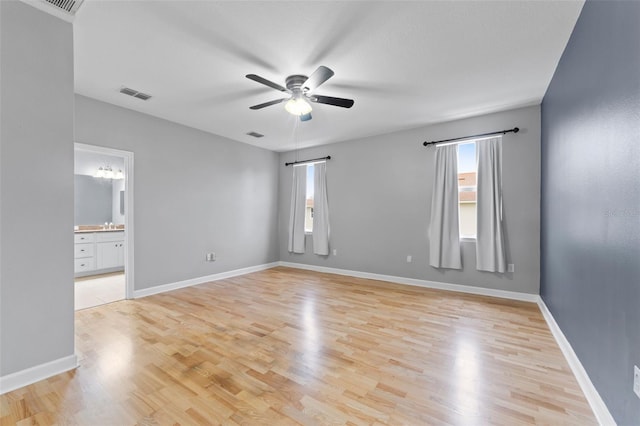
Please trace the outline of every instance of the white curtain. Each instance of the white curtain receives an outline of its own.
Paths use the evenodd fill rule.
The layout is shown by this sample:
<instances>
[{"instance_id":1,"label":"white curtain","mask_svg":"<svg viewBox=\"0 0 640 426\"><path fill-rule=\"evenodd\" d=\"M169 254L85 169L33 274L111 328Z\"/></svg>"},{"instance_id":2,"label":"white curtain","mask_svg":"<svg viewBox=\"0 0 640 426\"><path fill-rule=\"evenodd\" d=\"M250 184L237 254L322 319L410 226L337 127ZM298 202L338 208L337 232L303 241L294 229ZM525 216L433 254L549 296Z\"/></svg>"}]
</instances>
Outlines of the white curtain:
<instances>
[{"instance_id":1,"label":"white curtain","mask_svg":"<svg viewBox=\"0 0 640 426\"><path fill-rule=\"evenodd\" d=\"M288 250L291 253L305 253L305 231L304 227L305 217L306 189L306 182L307 166L293 166L293 173L290 210Z\"/></svg>"},{"instance_id":2,"label":"white curtain","mask_svg":"<svg viewBox=\"0 0 640 426\"><path fill-rule=\"evenodd\" d=\"M320 255L329 255L329 217L327 191L326 178L326 163L316 163L314 166L314 196L313 233L313 249L315 254Z\"/></svg>"},{"instance_id":3,"label":"white curtain","mask_svg":"<svg viewBox=\"0 0 640 426\"><path fill-rule=\"evenodd\" d=\"M502 137L477 141L478 162L477 179L477 230L476 253L477 270L504 273L506 264L502 220L502 155L501 151Z\"/></svg>"},{"instance_id":4,"label":"white curtain","mask_svg":"<svg viewBox=\"0 0 640 426\"><path fill-rule=\"evenodd\" d=\"M435 160L435 172L433 189L429 232L430 246L430 265L436 268L462 269L459 237L458 200L457 146L456 144L446 146L436 147Z\"/></svg>"}]
</instances>

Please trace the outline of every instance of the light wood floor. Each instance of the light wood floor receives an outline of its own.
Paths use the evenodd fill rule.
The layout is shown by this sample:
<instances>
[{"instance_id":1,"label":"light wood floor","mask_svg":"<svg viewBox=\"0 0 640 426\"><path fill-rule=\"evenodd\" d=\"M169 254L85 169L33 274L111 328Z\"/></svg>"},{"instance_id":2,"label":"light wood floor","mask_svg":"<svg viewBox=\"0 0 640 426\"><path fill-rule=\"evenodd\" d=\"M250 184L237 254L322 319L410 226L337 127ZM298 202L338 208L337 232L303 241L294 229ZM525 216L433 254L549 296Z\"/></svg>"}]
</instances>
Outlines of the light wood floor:
<instances>
[{"instance_id":1,"label":"light wood floor","mask_svg":"<svg viewBox=\"0 0 640 426\"><path fill-rule=\"evenodd\" d=\"M397 285L375 281L283 268L274 269L131 301L124 301L76 312L76 347L81 366L75 370L0 396L1 424L141 425L296 424L517 425L521 424L584 425L597 424L586 400L535 304Z\"/></svg>"}]
</instances>

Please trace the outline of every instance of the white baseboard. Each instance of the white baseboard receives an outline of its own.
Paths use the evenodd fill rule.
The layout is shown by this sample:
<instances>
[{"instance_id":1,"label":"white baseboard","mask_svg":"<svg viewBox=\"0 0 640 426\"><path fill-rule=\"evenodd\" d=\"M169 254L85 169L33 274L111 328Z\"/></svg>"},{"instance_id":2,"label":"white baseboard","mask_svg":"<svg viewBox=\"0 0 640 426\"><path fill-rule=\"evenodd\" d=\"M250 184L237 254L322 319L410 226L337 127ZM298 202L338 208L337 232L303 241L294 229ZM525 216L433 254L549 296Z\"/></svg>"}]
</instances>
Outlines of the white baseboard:
<instances>
[{"instance_id":1,"label":"white baseboard","mask_svg":"<svg viewBox=\"0 0 640 426\"><path fill-rule=\"evenodd\" d=\"M29 368L7 375L0 377L0 395L48 378L55 375L74 369L79 366L76 354L65 357Z\"/></svg>"},{"instance_id":2,"label":"white baseboard","mask_svg":"<svg viewBox=\"0 0 640 426\"><path fill-rule=\"evenodd\" d=\"M248 267L210 275L172 283L156 286L149 288L140 290L136 290L132 293L134 298L139 298L170 291L192 286L209 282L233 277L272 268L278 266L280 262L274 262L270 263Z\"/></svg>"},{"instance_id":3,"label":"white baseboard","mask_svg":"<svg viewBox=\"0 0 640 426\"><path fill-rule=\"evenodd\" d=\"M576 379L593 411L600 425L607 426L614 426L617 424L594 386L576 354L541 297L538 297L538 305L554 337L565 357Z\"/></svg>"},{"instance_id":4,"label":"white baseboard","mask_svg":"<svg viewBox=\"0 0 640 426\"><path fill-rule=\"evenodd\" d=\"M346 270L312 265L286 262L281 261L278 265L282 266L319 272L350 276L361 278L384 281L401 284L436 289L488 296L536 303L540 297L536 294L524 293L502 290L439 282L409 278L371 273L358 271Z\"/></svg>"}]
</instances>

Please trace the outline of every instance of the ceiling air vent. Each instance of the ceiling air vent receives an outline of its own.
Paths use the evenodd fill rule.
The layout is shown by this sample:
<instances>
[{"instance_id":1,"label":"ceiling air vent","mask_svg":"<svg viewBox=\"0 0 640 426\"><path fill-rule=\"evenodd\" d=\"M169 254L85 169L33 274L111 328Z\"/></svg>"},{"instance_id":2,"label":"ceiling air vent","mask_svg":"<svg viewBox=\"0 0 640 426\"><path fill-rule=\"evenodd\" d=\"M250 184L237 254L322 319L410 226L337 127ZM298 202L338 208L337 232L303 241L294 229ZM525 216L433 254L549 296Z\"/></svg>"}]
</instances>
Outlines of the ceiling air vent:
<instances>
[{"instance_id":1,"label":"ceiling air vent","mask_svg":"<svg viewBox=\"0 0 640 426\"><path fill-rule=\"evenodd\" d=\"M265 135L252 131L245 134L256 138L260 138L264 136Z\"/></svg>"},{"instance_id":2,"label":"ceiling air vent","mask_svg":"<svg viewBox=\"0 0 640 426\"><path fill-rule=\"evenodd\" d=\"M124 87L120 88L120 93L134 97L145 101L151 98L152 96L135 90L130 88Z\"/></svg>"},{"instance_id":3,"label":"ceiling air vent","mask_svg":"<svg viewBox=\"0 0 640 426\"><path fill-rule=\"evenodd\" d=\"M45 3L54 7L59 10L63 11L71 15L75 15L77 11L83 2L85 0L41 0L41 2Z\"/></svg>"},{"instance_id":4,"label":"ceiling air vent","mask_svg":"<svg viewBox=\"0 0 640 426\"><path fill-rule=\"evenodd\" d=\"M83 0L43 0L56 7L64 10L67 12L74 14L76 12Z\"/></svg>"},{"instance_id":5,"label":"ceiling air vent","mask_svg":"<svg viewBox=\"0 0 640 426\"><path fill-rule=\"evenodd\" d=\"M44 12L62 19L69 22L72 22L78 10L83 3L84 0L22 0L23 2L32 6Z\"/></svg>"}]
</instances>

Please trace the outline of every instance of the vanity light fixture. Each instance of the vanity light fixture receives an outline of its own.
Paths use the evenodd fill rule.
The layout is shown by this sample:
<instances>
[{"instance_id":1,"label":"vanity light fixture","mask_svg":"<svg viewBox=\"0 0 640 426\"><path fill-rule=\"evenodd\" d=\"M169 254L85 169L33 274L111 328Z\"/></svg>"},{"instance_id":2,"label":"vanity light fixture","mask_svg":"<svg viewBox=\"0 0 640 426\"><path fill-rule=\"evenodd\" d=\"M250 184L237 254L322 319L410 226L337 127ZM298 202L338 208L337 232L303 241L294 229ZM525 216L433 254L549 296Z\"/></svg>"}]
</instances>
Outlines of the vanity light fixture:
<instances>
[{"instance_id":1,"label":"vanity light fixture","mask_svg":"<svg viewBox=\"0 0 640 426\"><path fill-rule=\"evenodd\" d=\"M121 169L116 172L114 172L112 168L109 166L105 166L104 168L100 166L94 175L94 177L98 178L113 179L117 180L124 179L124 175Z\"/></svg>"}]
</instances>

